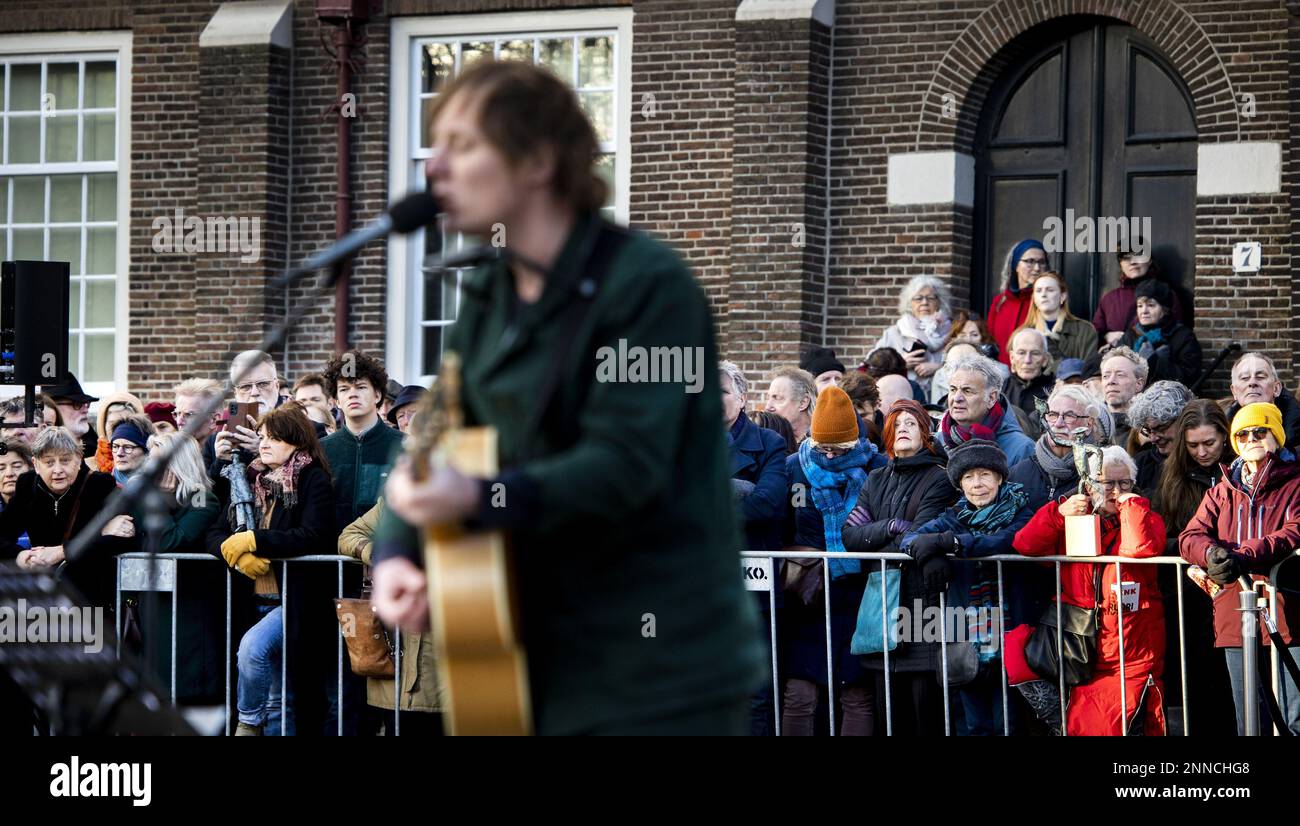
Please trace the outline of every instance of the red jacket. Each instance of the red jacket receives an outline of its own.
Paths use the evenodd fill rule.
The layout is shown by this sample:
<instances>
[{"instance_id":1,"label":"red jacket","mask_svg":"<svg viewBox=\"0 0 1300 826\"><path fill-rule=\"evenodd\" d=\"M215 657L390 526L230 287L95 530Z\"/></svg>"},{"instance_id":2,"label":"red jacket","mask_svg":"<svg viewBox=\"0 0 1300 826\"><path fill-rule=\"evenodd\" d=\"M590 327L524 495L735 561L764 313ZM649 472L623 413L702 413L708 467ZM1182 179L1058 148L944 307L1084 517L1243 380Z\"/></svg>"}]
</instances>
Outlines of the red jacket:
<instances>
[{"instance_id":1,"label":"red jacket","mask_svg":"<svg viewBox=\"0 0 1300 826\"><path fill-rule=\"evenodd\" d=\"M1147 734L1163 734L1162 682L1165 648L1164 610L1156 565L1120 565L1120 578L1126 583L1137 583L1138 610L1123 612L1124 682L1125 716L1133 720L1148 675L1155 680L1153 693L1146 698ZM1098 629L1098 661L1089 682L1072 689L1066 729L1070 735L1117 735L1121 733L1120 646L1115 564L1105 564L1102 571L1103 606ZM1119 504L1117 515L1101 518L1103 555L1136 558L1159 556L1165 545L1164 520L1150 508L1149 500L1138 495ZM1065 555L1064 520L1058 509L1064 497L1043 504L1029 523L1016 534L1013 544L1016 551L1025 556ZM1060 567L1063 602L1085 608L1095 605L1094 564L1064 562Z\"/></svg>"},{"instance_id":2,"label":"red jacket","mask_svg":"<svg viewBox=\"0 0 1300 826\"><path fill-rule=\"evenodd\" d=\"M999 348L999 360L1004 364L1009 365L1009 340L1012 333L1024 324L1033 300L1033 288L1026 288L1015 294L1008 288L999 293L992 301L987 316L987 325Z\"/></svg>"},{"instance_id":3,"label":"red jacket","mask_svg":"<svg viewBox=\"0 0 1300 826\"><path fill-rule=\"evenodd\" d=\"M1261 471L1253 493L1247 492L1239 480L1239 463L1224 472L1222 480L1206 493L1195 515L1179 536L1180 555L1187 561L1204 567L1206 552L1216 544L1243 558L1255 581L1265 579L1270 568L1300 545L1300 464L1274 456ZM1241 647L1238 585L1234 583L1224 588L1213 601L1216 647ZM1274 619L1284 640L1290 645L1295 641L1291 629L1300 626L1300 605L1289 605L1279 591L1277 598L1278 609Z\"/></svg>"}]
</instances>

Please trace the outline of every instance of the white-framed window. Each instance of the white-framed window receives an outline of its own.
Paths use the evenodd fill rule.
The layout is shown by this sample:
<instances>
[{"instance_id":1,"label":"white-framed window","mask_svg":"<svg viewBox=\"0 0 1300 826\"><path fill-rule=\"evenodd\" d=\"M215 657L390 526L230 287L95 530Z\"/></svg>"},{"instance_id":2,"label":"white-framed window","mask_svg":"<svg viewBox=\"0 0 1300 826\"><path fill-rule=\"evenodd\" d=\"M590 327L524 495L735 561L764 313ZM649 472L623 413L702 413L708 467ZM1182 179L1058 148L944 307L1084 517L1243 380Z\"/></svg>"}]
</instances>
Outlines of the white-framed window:
<instances>
[{"instance_id":1,"label":"white-framed window","mask_svg":"<svg viewBox=\"0 0 1300 826\"><path fill-rule=\"evenodd\" d=\"M626 222L629 214L632 8L623 8L405 18L394 18L391 29L390 197L394 199L427 186L422 167L430 155L425 115L436 99L439 87L482 56L522 60L549 67L574 88L601 141L598 169L611 187L605 213L615 221ZM405 383L427 383L436 371L446 330L456 318L459 300L459 272L450 277L428 263L446 252L458 249L468 240L433 228L402 237L391 237L388 250L387 371Z\"/></svg>"},{"instance_id":2,"label":"white-framed window","mask_svg":"<svg viewBox=\"0 0 1300 826\"><path fill-rule=\"evenodd\" d=\"M0 260L66 260L70 265L69 366L87 392L98 397L126 384L127 375L129 160L131 35L128 31L18 35L0 35L0 219Z\"/></svg>"}]
</instances>

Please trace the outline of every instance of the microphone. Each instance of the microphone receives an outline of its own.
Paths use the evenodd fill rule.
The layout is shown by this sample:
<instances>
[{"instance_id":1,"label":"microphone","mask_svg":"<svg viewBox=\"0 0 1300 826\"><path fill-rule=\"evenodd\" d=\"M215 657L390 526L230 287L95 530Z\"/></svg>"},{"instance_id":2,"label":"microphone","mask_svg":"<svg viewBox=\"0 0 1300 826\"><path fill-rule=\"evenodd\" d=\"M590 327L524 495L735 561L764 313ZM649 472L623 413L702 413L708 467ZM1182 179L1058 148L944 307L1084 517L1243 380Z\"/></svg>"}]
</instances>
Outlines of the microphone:
<instances>
[{"instance_id":1,"label":"microphone","mask_svg":"<svg viewBox=\"0 0 1300 826\"><path fill-rule=\"evenodd\" d=\"M391 233L407 234L426 225L440 213L440 205L429 191L417 191L409 194L390 206L388 210L370 223L349 233L326 248L314 254L295 268L295 273L311 271L328 267L354 254L367 244L384 237ZM283 286L293 279L293 274L276 280L276 286Z\"/></svg>"}]
</instances>

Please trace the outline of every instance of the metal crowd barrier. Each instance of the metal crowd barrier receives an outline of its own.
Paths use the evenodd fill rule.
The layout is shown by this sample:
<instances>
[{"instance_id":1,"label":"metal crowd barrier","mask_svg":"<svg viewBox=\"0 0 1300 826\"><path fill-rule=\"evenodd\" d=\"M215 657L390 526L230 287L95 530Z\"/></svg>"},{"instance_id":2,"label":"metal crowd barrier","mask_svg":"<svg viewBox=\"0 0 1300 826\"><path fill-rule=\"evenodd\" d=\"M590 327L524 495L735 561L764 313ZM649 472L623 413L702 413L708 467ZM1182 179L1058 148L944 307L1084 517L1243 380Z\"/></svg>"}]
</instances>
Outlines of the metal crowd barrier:
<instances>
[{"instance_id":1,"label":"metal crowd barrier","mask_svg":"<svg viewBox=\"0 0 1300 826\"><path fill-rule=\"evenodd\" d=\"M199 553L166 553L155 555L138 552L118 555L116 567L116 626L117 648L120 656L123 623L122 592L155 592L171 594L171 615L170 700L176 706L177 676L177 633L180 562L201 561L220 564L225 571L225 622L224 733L230 735L238 714L232 714L233 702L231 674L234 654L232 620L232 578L235 572L215 556ZM337 567L337 596L343 598L343 563L362 565L361 561L351 557L338 555L310 555L292 558L268 560L280 564L280 597L282 644L281 650L280 735L287 736L291 715L287 700L288 695L287 664L289 656L288 611L288 582L291 565L298 563L335 563ZM336 689L337 695L337 734L343 735L343 669L351 669L345 657L343 634L340 628L337 635ZM402 670L400 629L396 629L394 639L394 736L400 733Z\"/></svg>"},{"instance_id":2,"label":"metal crowd barrier","mask_svg":"<svg viewBox=\"0 0 1300 826\"><path fill-rule=\"evenodd\" d=\"M1182 580L1187 562L1181 558L1169 556L1134 558L1111 555L1098 557L1000 555L949 559L955 564L995 563L997 576L997 630L999 642L1003 735L1010 735L1009 688L1005 656L1005 597L1002 565L1053 563L1055 572L1055 601L1057 612L1057 651L1062 650L1061 564L1115 565L1117 582L1123 582L1120 565L1170 565L1178 567L1177 612L1183 736L1190 735L1190 692L1188 684L1184 602ZM741 551L742 560L768 560L767 570L775 570L775 559L822 559L827 680L827 710L830 736L836 736L836 711L834 653L831 630L830 559L855 559L880 563L881 578L883 678L886 734L892 736L893 722L889 638L891 620L887 613L886 571L890 562L912 562L912 557L901 553L863 552L817 552L801 551ZM783 701L777 662L778 640L774 590L782 586L770 572L765 578L767 586L746 584L752 590L769 590L769 631L772 650L775 731L779 736ZM939 652L945 735L952 735L950 688L948 684L947 616L945 594L939 594L940 635ZM1120 670L1120 731L1127 736L1128 730L1123 623L1123 592L1116 598ZM1277 616L1277 577L1282 564L1300 555L1300 550L1272 567L1266 587L1273 617ZM1067 735L1067 694L1063 672L1058 677L1061 707L1061 735ZM1272 681L1276 697L1280 681L1280 664L1275 649L1271 654ZM1249 680L1243 680L1243 686L1254 692ZM1243 707L1255 708L1254 700ZM1243 663L1243 676L1249 676ZM864 564L862 574L868 573Z\"/></svg>"}]
</instances>

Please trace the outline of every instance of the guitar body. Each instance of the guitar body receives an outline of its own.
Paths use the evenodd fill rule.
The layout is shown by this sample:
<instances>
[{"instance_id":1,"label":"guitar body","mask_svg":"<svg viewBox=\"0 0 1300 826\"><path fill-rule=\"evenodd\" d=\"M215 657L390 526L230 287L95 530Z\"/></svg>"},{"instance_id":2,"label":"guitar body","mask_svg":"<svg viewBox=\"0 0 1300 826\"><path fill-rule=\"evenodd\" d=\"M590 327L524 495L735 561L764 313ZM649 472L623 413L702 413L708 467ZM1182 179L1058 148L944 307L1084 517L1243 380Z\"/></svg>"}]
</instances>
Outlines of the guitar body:
<instances>
[{"instance_id":1,"label":"guitar body","mask_svg":"<svg viewBox=\"0 0 1300 826\"><path fill-rule=\"evenodd\" d=\"M440 678L446 699L445 717L450 735L524 735L532 733L532 714L525 654L519 634L517 606L510 553L505 535L499 531L468 533L458 525L437 525L426 528L424 548L432 624ZM497 474L497 433L490 427L457 429L443 434L439 450L447 463L466 475L489 479Z\"/></svg>"}]
</instances>

